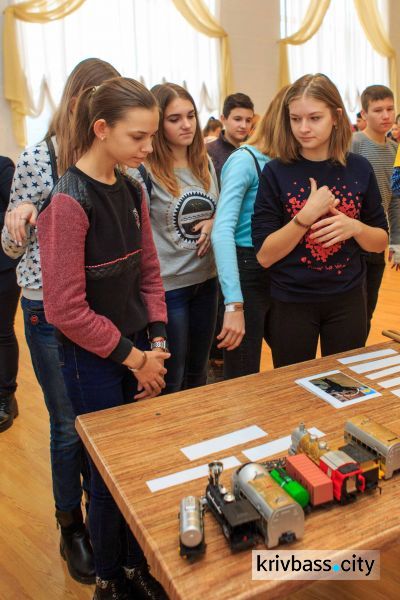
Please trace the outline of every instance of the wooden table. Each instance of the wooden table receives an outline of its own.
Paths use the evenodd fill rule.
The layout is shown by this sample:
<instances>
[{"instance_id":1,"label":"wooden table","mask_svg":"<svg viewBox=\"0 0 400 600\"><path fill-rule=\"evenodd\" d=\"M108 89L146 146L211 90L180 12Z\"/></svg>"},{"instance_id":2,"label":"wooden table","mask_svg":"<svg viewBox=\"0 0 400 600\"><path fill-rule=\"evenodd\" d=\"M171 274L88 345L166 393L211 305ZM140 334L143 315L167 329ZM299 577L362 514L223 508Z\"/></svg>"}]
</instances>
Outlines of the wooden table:
<instances>
[{"instance_id":1,"label":"wooden table","mask_svg":"<svg viewBox=\"0 0 400 600\"><path fill-rule=\"evenodd\" d=\"M316 426L324 432L332 445L343 440L343 427L347 417L362 413L400 433L400 399L361 375L357 375L338 362L337 355L201 388L78 417L77 428L84 443L146 555L154 574L163 585L171 599L190 600L209 598L220 600L281 597L306 583L293 581L251 581L251 550L232 555L223 535L211 514L205 514L207 552L198 562L191 564L178 555L178 517L180 498L190 494L199 496L205 493L206 478L179 485L154 493L150 492L146 481L231 455L246 463L241 450L288 435L301 421L308 427ZM399 538L400 528L399 514L400 478L400 474L382 483L382 493L359 495L355 503L315 511L306 517L304 539L281 549L377 549L385 547ZM339 369L380 390L382 396L338 410L294 383L294 379L332 370ZM181 453L180 448L251 425L257 425L269 433L267 437L194 461L190 461ZM400 350L400 344L389 342L345 354L349 355L385 348ZM229 488L231 471L225 471L221 479Z\"/></svg>"}]
</instances>

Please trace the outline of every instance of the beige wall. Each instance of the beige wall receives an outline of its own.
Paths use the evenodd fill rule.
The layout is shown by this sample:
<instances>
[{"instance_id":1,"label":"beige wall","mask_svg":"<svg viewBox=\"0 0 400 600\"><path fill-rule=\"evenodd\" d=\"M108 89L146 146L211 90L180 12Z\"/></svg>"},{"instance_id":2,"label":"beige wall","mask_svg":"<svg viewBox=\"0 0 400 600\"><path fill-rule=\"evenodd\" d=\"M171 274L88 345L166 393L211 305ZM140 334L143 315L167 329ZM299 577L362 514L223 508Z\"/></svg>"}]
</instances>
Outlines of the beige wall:
<instances>
[{"instance_id":1,"label":"beige wall","mask_svg":"<svg viewBox=\"0 0 400 600\"><path fill-rule=\"evenodd\" d=\"M235 91L247 93L255 103L256 112L263 113L277 90L278 80L278 46L277 41L280 36L280 27L279 0L220 0L220 18L222 27L226 30L230 38L234 75Z\"/></svg>"},{"instance_id":2,"label":"beige wall","mask_svg":"<svg viewBox=\"0 0 400 600\"><path fill-rule=\"evenodd\" d=\"M388 0L388 12L389 34L390 39L391 43L396 50L397 58L397 102L398 104L397 109L397 113L400 113L400 4L399 0Z\"/></svg>"},{"instance_id":3,"label":"beige wall","mask_svg":"<svg viewBox=\"0 0 400 600\"><path fill-rule=\"evenodd\" d=\"M254 101L257 112L262 113L277 90L278 80L278 46L277 41L280 36L279 0L220 0L220 17L221 23L230 36L234 75L235 90L249 94ZM2 80L2 61L0 61L0 154L16 157L18 150L12 136L9 106L3 99ZM398 59L398 96L400 100L400 0L389 0L389 30L391 41L397 51ZM3 9L9 4L9 0L0 0L0 30L2 33ZM400 112L400 104L397 111Z\"/></svg>"}]
</instances>

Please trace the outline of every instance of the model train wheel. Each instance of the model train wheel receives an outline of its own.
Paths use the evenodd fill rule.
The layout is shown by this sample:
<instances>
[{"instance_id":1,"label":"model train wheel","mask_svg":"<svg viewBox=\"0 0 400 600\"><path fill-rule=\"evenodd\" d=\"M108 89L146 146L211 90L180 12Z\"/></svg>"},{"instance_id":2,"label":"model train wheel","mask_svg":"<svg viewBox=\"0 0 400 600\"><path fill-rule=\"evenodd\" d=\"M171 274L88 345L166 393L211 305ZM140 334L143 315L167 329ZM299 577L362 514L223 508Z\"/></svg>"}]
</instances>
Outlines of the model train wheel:
<instances>
[{"instance_id":1,"label":"model train wheel","mask_svg":"<svg viewBox=\"0 0 400 600\"><path fill-rule=\"evenodd\" d=\"M230 540L230 532L228 526L225 524L222 525L222 530L224 535L229 542Z\"/></svg>"}]
</instances>

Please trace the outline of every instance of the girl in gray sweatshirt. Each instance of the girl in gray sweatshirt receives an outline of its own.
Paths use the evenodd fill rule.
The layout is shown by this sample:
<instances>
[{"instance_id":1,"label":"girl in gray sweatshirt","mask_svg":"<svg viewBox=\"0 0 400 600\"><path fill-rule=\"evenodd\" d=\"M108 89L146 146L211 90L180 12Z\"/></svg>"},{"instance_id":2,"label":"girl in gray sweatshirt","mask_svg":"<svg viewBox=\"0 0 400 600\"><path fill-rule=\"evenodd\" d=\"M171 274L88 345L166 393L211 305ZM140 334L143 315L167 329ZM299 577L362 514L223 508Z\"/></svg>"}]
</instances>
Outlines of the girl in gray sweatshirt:
<instances>
[{"instance_id":1,"label":"girl in gray sweatshirt","mask_svg":"<svg viewBox=\"0 0 400 600\"><path fill-rule=\"evenodd\" d=\"M171 357L166 363L167 372L165 394L206 384L208 358L215 326L217 303L217 279L210 241L211 230L218 197L218 185L214 169L207 156L194 101L185 89L175 84L165 83L154 87L152 91L159 103L161 112L159 129L153 141L153 152L148 158L147 166L151 183L150 214L154 238L159 257L168 313L167 337Z\"/></svg>"}]
</instances>

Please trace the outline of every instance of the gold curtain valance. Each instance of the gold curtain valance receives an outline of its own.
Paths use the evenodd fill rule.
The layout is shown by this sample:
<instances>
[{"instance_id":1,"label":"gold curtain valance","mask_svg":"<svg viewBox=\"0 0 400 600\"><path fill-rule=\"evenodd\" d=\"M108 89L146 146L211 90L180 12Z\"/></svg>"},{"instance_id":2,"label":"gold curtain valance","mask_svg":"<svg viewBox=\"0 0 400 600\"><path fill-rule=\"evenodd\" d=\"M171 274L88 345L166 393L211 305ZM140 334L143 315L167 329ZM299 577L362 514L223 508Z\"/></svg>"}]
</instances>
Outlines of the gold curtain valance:
<instances>
[{"instance_id":1,"label":"gold curtain valance","mask_svg":"<svg viewBox=\"0 0 400 600\"><path fill-rule=\"evenodd\" d=\"M16 140L20 147L26 147L25 117L35 113L27 82L22 66L18 42L16 26L16 19L33 23L45 23L66 17L80 7L85 0L31 0L6 7L4 14L3 51L4 95L11 105L13 129Z\"/></svg>"},{"instance_id":2,"label":"gold curtain valance","mask_svg":"<svg viewBox=\"0 0 400 600\"><path fill-rule=\"evenodd\" d=\"M395 106L397 106L397 67L396 52L390 43L389 38L385 31L383 23L375 0L353 0L359 20L367 38L375 51L388 59L389 63L389 75L390 87L394 94Z\"/></svg>"},{"instance_id":3,"label":"gold curtain valance","mask_svg":"<svg viewBox=\"0 0 400 600\"><path fill-rule=\"evenodd\" d=\"M220 38L221 42L221 82L220 87L221 103L225 97L233 92L233 78L229 38L227 33L213 17L202 0L173 0L174 5L184 18L198 31L210 37Z\"/></svg>"}]
</instances>

